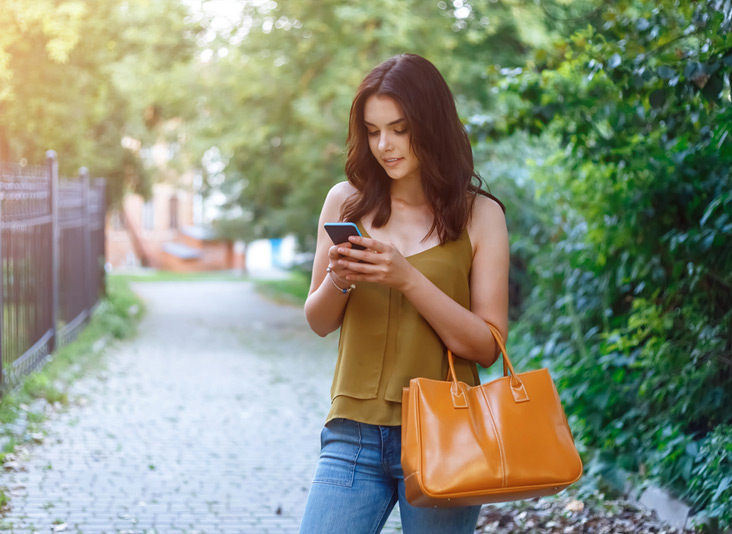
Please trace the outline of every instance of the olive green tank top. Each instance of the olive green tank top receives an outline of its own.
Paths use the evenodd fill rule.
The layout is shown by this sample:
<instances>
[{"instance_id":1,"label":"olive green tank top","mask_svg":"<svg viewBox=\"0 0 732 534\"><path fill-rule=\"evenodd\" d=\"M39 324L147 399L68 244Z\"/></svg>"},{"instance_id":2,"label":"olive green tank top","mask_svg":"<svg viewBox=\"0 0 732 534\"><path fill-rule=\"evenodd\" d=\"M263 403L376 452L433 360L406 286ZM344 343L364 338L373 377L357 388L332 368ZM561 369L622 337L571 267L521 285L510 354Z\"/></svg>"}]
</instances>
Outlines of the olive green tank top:
<instances>
[{"instance_id":1,"label":"olive green tank top","mask_svg":"<svg viewBox=\"0 0 732 534\"><path fill-rule=\"evenodd\" d=\"M401 425L401 389L407 387L411 378L418 376L442 380L446 378L448 366L445 347L435 331L401 292L376 283L360 283L350 294L341 327L338 355L331 392L332 405L327 420L345 418L376 425ZM444 243L405 258L442 291L464 307L470 309L470 294L469 279L472 262L472 247L466 229L457 240ZM479 383L476 363L456 357L455 362L458 379L472 386ZM364 236L369 237L360 222L359 228Z\"/></svg>"}]
</instances>

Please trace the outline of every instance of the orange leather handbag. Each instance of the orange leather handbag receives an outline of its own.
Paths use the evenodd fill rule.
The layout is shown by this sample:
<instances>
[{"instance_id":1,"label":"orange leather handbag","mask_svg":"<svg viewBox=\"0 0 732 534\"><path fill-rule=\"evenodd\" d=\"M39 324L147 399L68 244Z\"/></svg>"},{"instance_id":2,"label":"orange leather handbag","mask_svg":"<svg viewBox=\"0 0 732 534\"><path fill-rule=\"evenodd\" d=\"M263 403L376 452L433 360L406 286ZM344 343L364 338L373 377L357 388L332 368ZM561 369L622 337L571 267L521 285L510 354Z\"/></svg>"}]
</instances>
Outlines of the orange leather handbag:
<instances>
[{"instance_id":1,"label":"orange leather handbag","mask_svg":"<svg viewBox=\"0 0 732 534\"><path fill-rule=\"evenodd\" d=\"M499 331L489 324L504 359L504 377L473 387L456 380L452 353L448 351L449 373L447 382L415 377L403 391L402 418L402 460L407 500L414 506L464 506L507 501L556 494L578 480L582 473L582 464L557 392L547 368L516 374L508 356Z\"/></svg>"}]
</instances>

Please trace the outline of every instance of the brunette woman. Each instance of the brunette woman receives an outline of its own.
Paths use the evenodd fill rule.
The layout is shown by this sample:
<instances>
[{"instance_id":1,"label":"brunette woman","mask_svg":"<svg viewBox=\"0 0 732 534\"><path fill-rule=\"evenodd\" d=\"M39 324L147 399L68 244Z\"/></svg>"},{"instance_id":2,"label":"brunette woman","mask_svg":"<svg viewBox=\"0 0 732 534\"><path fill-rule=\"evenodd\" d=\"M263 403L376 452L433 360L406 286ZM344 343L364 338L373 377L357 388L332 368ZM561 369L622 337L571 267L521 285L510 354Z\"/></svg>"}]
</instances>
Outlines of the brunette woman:
<instances>
[{"instance_id":1,"label":"brunette woman","mask_svg":"<svg viewBox=\"0 0 732 534\"><path fill-rule=\"evenodd\" d=\"M472 534L480 508L417 508L406 502L401 464L401 392L416 375L443 380L447 372L446 349L461 357L455 360L458 379L472 385L478 384L477 363L488 368L498 356L487 320L507 334L509 247L503 207L495 198L479 189L482 181L475 171L468 136L458 117L453 96L439 71L424 58L406 53L389 59L369 72L359 88L351 108L347 144L346 181L333 186L322 207L310 293L305 305L306 319L317 334L324 336L340 328L339 351L331 393L332 404L321 437L321 454L300 530L302 534L367 534L380 532L395 503L399 503L403 531L408 534ZM334 245L323 228L323 222L351 221L357 224L363 237L350 237L350 243ZM363 245L367 250L352 249L352 244Z\"/></svg>"}]
</instances>

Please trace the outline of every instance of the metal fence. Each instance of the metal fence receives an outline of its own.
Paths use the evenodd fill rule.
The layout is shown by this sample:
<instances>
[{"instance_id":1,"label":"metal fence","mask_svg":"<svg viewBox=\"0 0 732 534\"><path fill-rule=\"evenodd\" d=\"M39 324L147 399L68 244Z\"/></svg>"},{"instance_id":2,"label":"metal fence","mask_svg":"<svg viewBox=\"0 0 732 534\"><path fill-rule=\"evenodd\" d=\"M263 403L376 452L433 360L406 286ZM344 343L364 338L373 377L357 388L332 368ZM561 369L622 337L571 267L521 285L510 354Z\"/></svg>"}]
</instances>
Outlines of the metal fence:
<instances>
[{"instance_id":1,"label":"metal fence","mask_svg":"<svg viewBox=\"0 0 732 534\"><path fill-rule=\"evenodd\" d=\"M37 368L56 349L74 339L91 314L104 290L104 259L105 181L98 178L92 185L87 170L82 168L78 180L59 179L56 153L49 151L45 166L4 165L0 167L0 323L0 384L13 385L21 377Z\"/></svg>"}]
</instances>

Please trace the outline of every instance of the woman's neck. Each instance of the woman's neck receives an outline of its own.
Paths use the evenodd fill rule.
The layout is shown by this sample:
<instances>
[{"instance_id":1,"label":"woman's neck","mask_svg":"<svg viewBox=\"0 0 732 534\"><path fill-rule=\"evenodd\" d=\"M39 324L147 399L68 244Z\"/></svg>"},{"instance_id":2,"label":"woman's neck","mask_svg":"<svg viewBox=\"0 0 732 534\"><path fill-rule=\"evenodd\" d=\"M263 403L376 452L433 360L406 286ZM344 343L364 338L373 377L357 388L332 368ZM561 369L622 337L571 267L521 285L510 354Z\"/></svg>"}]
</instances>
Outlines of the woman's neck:
<instances>
[{"instance_id":1,"label":"woman's neck","mask_svg":"<svg viewBox=\"0 0 732 534\"><path fill-rule=\"evenodd\" d=\"M408 205L415 206L419 206L426 203L426 198L419 178L414 179L408 178L393 180L391 184L390 194L392 202L396 201Z\"/></svg>"}]
</instances>

